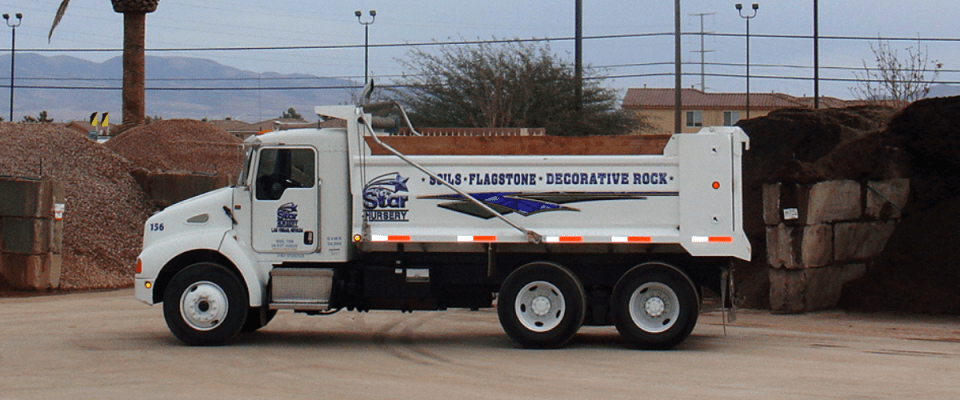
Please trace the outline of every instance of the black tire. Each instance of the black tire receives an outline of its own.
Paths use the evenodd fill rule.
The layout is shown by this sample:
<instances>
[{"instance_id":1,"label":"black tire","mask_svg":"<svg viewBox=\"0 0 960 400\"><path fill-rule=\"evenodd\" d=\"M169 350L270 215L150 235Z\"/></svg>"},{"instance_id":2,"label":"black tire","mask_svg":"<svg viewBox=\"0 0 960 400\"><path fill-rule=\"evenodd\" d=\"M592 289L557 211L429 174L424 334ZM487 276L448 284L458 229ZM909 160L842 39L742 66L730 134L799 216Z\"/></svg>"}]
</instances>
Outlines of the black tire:
<instances>
[{"instance_id":1,"label":"black tire","mask_svg":"<svg viewBox=\"0 0 960 400\"><path fill-rule=\"evenodd\" d=\"M582 285L577 277L569 270L559 265L543 262L536 262L525 265L514 271L504 280L499 293L497 306L499 319L502 327L509 337L522 346L530 348L556 348L561 347L571 340L584 322L586 307L586 296Z\"/></svg>"},{"instance_id":2,"label":"black tire","mask_svg":"<svg viewBox=\"0 0 960 400\"><path fill-rule=\"evenodd\" d=\"M274 318L277 313L277 310L270 310L266 304L260 307L250 307L248 311L246 321L241 329L241 333L247 333L254 332L264 327Z\"/></svg>"},{"instance_id":3,"label":"black tire","mask_svg":"<svg viewBox=\"0 0 960 400\"><path fill-rule=\"evenodd\" d=\"M238 334L246 322L249 304L246 288L235 274L221 265L210 263L197 263L186 268L176 274L169 284L164 294L163 312L169 329L175 336L186 344L204 346L221 345Z\"/></svg>"},{"instance_id":4,"label":"black tire","mask_svg":"<svg viewBox=\"0 0 960 400\"><path fill-rule=\"evenodd\" d=\"M650 263L637 266L622 277L615 287L611 300L612 317L617 328L621 335L641 348L661 350L671 349L683 341L689 336L697 322L698 314L698 298L695 288L686 275L674 267L658 263Z\"/></svg>"}]
</instances>

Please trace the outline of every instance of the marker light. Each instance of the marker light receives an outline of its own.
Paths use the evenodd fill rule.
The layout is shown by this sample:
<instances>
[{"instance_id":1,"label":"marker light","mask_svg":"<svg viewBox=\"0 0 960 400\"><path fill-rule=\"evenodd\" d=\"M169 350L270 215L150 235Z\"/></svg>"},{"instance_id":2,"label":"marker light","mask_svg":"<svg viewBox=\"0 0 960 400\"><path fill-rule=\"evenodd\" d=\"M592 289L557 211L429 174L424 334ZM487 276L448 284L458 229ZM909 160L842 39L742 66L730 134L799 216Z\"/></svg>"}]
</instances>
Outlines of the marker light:
<instances>
[{"instance_id":1,"label":"marker light","mask_svg":"<svg viewBox=\"0 0 960 400\"><path fill-rule=\"evenodd\" d=\"M151 289L152 287L152 283L150 281L146 281L144 284L144 287L147 289Z\"/></svg>"},{"instance_id":2,"label":"marker light","mask_svg":"<svg viewBox=\"0 0 960 400\"><path fill-rule=\"evenodd\" d=\"M720 183L716 181L715 180L712 184L712 188L715 189L719 189L720 187Z\"/></svg>"},{"instance_id":3,"label":"marker light","mask_svg":"<svg viewBox=\"0 0 960 400\"><path fill-rule=\"evenodd\" d=\"M360 234L357 234L353 235L353 241L356 242L360 242L362 240L362 236Z\"/></svg>"},{"instance_id":4,"label":"marker light","mask_svg":"<svg viewBox=\"0 0 960 400\"><path fill-rule=\"evenodd\" d=\"M136 263L135 272L137 274L141 274L142 272L142 260L138 258Z\"/></svg>"}]
</instances>

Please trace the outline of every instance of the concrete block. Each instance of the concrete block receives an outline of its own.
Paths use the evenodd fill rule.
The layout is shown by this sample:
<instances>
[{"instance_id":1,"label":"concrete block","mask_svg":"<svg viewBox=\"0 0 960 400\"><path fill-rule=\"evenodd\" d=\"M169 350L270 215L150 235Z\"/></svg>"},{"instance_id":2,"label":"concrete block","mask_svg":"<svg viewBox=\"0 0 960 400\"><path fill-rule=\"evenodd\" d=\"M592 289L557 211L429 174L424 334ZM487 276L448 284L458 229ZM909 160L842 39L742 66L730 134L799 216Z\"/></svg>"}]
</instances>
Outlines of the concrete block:
<instances>
[{"instance_id":1,"label":"concrete block","mask_svg":"<svg viewBox=\"0 0 960 400\"><path fill-rule=\"evenodd\" d=\"M52 216L55 202L63 203L65 198L63 186L59 181L47 178L40 180L1 178L0 183L0 216L26 217L33 218L47 218Z\"/></svg>"},{"instance_id":2,"label":"concrete block","mask_svg":"<svg viewBox=\"0 0 960 400\"><path fill-rule=\"evenodd\" d=\"M166 207L175 203L206 192L230 185L231 181L229 176L223 175L202 175L179 172L166 172L151 175L149 179L150 188L148 192L152 199L161 207Z\"/></svg>"},{"instance_id":3,"label":"concrete block","mask_svg":"<svg viewBox=\"0 0 960 400\"><path fill-rule=\"evenodd\" d=\"M899 219L901 216L901 212L908 200L910 185L910 180L905 178L880 181L871 181L867 183L865 214L871 218L880 220Z\"/></svg>"},{"instance_id":4,"label":"concrete block","mask_svg":"<svg viewBox=\"0 0 960 400\"><path fill-rule=\"evenodd\" d=\"M849 180L820 182L811 186L806 197L804 224L811 225L840 221L858 220L861 216L861 185L855 181Z\"/></svg>"},{"instance_id":5,"label":"concrete block","mask_svg":"<svg viewBox=\"0 0 960 400\"><path fill-rule=\"evenodd\" d=\"M866 268L865 264L850 264L817 268L812 268L795 270L781 269L769 269L771 310L775 312L788 313L799 313L832 308L836 306L845 284L864 275Z\"/></svg>"},{"instance_id":6,"label":"concrete block","mask_svg":"<svg viewBox=\"0 0 960 400\"><path fill-rule=\"evenodd\" d=\"M833 261L833 226L825 224L817 225L803 227L800 249L800 262L805 268L819 267L827 265Z\"/></svg>"},{"instance_id":7,"label":"concrete block","mask_svg":"<svg viewBox=\"0 0 960 400\"><path fill-rule=\"evenodd\" d=\"M775 268L785 268L790 269L818 267L827 265L833 261L833 230L831 225L797 226L790 226L783 223L776 226L768 226L766 232L768 263Z\"/></svg>"},{"instance_id":8,"label":"concrete block","mask_svg":"<svg viewBox=\"0 0 960 400\"><path fill-rule=\"evenodd\" d=\"M4 245L3 252L8 253L27 254L41 254L51 252L60 252L62 248L62 229L56 231L53 219L22 218L16 217L6 217L0 231ZM60 237L56 238L58 233Z\"/></svg>"},{"instance_id":9,"label":"concrete block","mask_svg":"<svg viewBox=\"0 0 960 400\"><path fill-rule=\"evenodd\" d=\"M763 184L763 218L765 225L772 226L779 224L782 220L782 215L780 207L780 201L781 183L776 183L772 184Z\"/></svg>"},{"instance_id":10,"label":"concrete block","mask_svg":"<svg viewBox=\"0 0 960 400\"><path fill-rule=\"evenodd\" d=\"M853 260L866 260L880 253L895 230L896 225L894 221L881 222L839 223L834 226L834 260L842 262Z\"/></svg>"},{"instance_id":11,"label":"concrete block","mask_svg":"<svg viewBox=\"0 0 960 400\"><path fill-rule=\"evenodd\" d=\"M28 255L4 253L0 255L0 262L3 266L2 272L5 280L13 287L17 289L38 290L54 289L59 287L60 277L62 269L62 255L50 253L39 255Z\"/></svg>"},{"instance_id":12,"label":"concrete block","mask_svg":"<svg viewBox=\"0 0 960 400\"><path fill-rule=\"evenodd\" d=\"M780 224L775 226L768 226L766 229L766 243L768 260L768 264L774 268L785 268L789 269L802 268L797 256L797 249L801 240L800 233L803 229L801 228Z\"/></svg>"}]
</instances>

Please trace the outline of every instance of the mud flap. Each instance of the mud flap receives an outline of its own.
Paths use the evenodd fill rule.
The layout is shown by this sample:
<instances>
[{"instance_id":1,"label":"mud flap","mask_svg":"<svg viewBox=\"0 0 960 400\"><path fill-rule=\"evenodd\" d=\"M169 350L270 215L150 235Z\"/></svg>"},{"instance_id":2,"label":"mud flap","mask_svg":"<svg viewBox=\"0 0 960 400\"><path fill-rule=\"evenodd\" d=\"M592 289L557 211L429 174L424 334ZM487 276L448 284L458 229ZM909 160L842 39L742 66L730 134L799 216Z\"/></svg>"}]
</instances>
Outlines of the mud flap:
<instances>
[{"instance_id":1,"label":"mud flap","mask_svg":"<svg viewBox=\"0 0 960 400\"><path fill-rule=\"evenodd\" d=\"M726 322L733 323L737 319L736 314L734 278L734 269L731 261L731 265L722 269L721 276L721 314L724 333L726 336ZM728 296L729 298L729 308L728 305Z\"/></svg>"}]
</instances>

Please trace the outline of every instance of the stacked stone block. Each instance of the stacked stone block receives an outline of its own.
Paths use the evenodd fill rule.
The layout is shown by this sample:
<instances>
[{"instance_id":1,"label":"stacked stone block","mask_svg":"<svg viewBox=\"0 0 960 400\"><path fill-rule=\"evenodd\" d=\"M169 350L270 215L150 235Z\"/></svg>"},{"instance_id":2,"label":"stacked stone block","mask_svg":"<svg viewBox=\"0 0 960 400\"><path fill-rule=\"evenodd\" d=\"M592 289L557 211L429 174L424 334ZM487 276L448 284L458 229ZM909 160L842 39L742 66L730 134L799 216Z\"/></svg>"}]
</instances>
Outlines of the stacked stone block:
<instances>
[{"instance_id":1,"label":"stacked stone block","mask_svg":"<svg viewBox=\"0 0 960 400\"><path fill-rule=\"evenodd\" d=\"M228 186L237 181L233 176L196 173L180 171L158 172L150 172L139 170L133 174L138 183L147 195L157 207L164 208L183 200L217 189Z\"/></svg>"},{"instance_id":2,"label":"stacked stone block","mask_svg":"<svg viewBox=\"0 0 960 400\"><path fill-rule=\"evenodd\" d=\"M59 181L45 178L41 179L0 178L0 274L9 285L17 289L41 290L57 288L59 284L62 264L63 214L65 206L65 198L63 186Z\"/></svg>"},{"instance_id":3,"label":"stacked stone block","mask_svg":"<svg viewBox=\"0 0 960 400\"><path fill-rule=\"evenodd\" d=\"M850 180L830 181L807 185L777 183L764 185L763 199L769 269L771 307L772 311L794 313L830 308L837 304L844 284L863 275L869 262L881 252L893 232L909 193L909 179L860 182Z\"/></svg>"}]
</instances>

